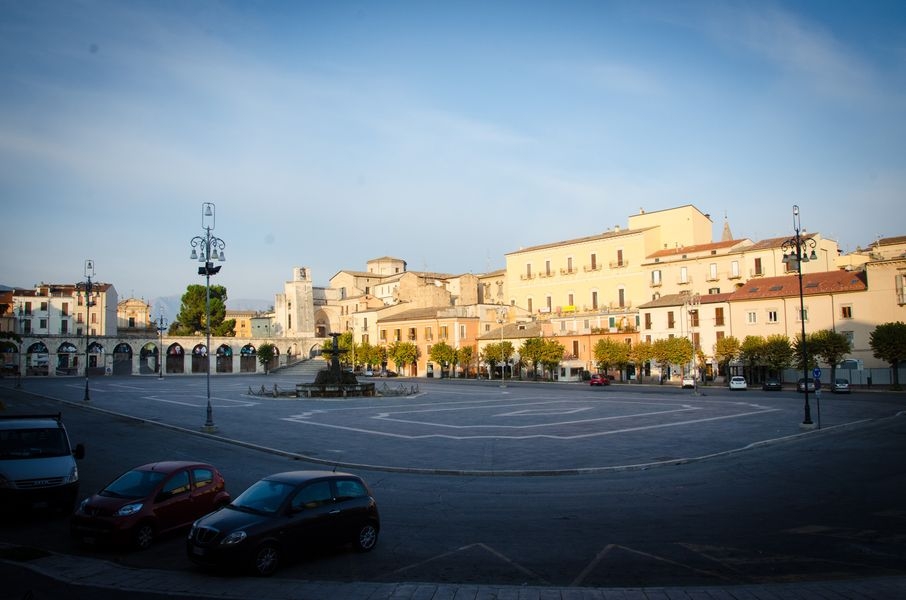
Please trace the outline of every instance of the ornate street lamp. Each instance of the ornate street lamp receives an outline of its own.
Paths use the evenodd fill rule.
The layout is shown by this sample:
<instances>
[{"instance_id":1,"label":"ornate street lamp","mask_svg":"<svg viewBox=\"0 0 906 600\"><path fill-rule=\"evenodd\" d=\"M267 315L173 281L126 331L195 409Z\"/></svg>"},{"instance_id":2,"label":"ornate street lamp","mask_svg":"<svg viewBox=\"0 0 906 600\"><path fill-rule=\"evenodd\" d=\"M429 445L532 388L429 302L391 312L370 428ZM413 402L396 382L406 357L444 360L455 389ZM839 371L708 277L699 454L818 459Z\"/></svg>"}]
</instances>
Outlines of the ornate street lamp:
<instances>
[{"instance_id":1,"label":"ornate street lamp","mask_svg":"<svg viewBox=\"0 0 906 600\"><path fill-rule=\"evenodd\" d=\"M784 253L782 261L789 270L795 269L798 273L800 308L801 336L800 341L801 345L804 393L804 419L802 425L807 426L813 426L810 411L808 383L808 359L805 324L806 316L804 305L803 282L802 263L818 259L814 249L818 243L812 238L801 238L799 209L798 205L793 205L793 221L795 236L783 242L781 248ZM810 247L812 252L807 253ZM818 385L816 380L816 390Z\"/></svg>"},{"instance_id":2,"label":"ornate street lamp","mask_svg":"<svg viewBox=\"0 0 906 600\"><path fill-rule=\"evenodd\" d=\"M84 295L86 311L85 315L85 363L84 367L85 381L85 391L83 401L90 402L89 379L89 344L90 322L90 307L94 305L94 291L97 286L91 281L95 274L93 259L85 260L84 273L86 281L77 283L76 288L78 292Z\"/></svg>"},{"instance_id":3,"label":"ornate street lamp","mask_svg":"<svg viewBox=\"0 0 906 600\"><path fill-rule=\"evenodd\" d=\"M163 345L162 336L167 327L167 321L161 312L158 319L156 328L159 333L159 344L158 363L159 379L163 379L163 373L165 366L165 356L166 356Z\"/></svg>"},{"instance_id":4,"label":"ornate street lamp","mask_svg":"<svg viewBox=\"0 0 906 600\"><path fill-rule=\"evenodd\" d=\"M689 320L689 331L692 350L692 354L690 372L693 378L693 394L698 396L698 372L696 360L696 349L694 329L698 320L701 297L699 293L688 295L688 293L684 299L684 304Z\"/></svg>"},{"instance_id":5,"label":"ornate street lamp","mask_svg":"<svg viewBox=\"0 0 906 600\"><path fill-rule=\"evenodd\" d=\"M213 260L224 261L225 257L223 251L225 243L211 233L215 226L215 203L205 202L202 206L202 227L205 231L204 236L194 236L190 242L192 249L190 258L205 264L198 268L198 275L205 275L206 287L206 340L205 357L207 393L206 418L203 430L207 432L215 432L217 428L213 421L213 415L210 384L211 359L210 342L211 333L210 326L210 276L218 273L222 266L213 266Z\"/></svg>"},{"instance_id":6,"label":"ornate street lamp","mask_svg":"<svg viewBox=\"0 0 906 600\"><path fill-rule=\"evenodd\" d=\"M508 311L507 307L501 307L497 309L498 318L497 320L500 325L500 337L501 341L500 344L501 364L502 362L501 371L501 382L500 387L506 387L505 378L505 367L507 366L508 358L504 353L504 347L503 338L504 328Z\"/></svg>"}]
</instances>

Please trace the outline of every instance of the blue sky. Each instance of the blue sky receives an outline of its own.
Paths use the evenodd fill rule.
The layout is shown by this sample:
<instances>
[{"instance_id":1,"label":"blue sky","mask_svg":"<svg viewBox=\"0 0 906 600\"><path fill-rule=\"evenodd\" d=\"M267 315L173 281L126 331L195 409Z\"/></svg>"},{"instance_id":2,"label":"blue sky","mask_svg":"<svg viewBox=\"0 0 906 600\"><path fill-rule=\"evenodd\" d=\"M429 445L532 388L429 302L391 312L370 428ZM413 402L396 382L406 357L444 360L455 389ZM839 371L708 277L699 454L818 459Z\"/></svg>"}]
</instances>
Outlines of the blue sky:
<instances>
[{"instance_id":1,"label":"blue sky","mask_svg":"<svg viewBox=\"0 0 906 600\"><path fill-rule=\"evenodd\" d=\"M86 257L95 260L97 280L113 283L122 298L180 295L190 283L203 283L189 257L189 239L202 233L201 202L216 203L216 234L226 242L226 261L215 282L226 285L231 299L272 299L297 266L309 266L319 286L341 269L364 269L367 259L388 255L406 259L411 270L476 273L503 267L505 254L525 246L590 235L627 222L628 215L691 203L713 217L717 240L726 214L735 237L792 236L792 204L801 206L802 227L835 239L846 252L880 237L906 234L906 3L890 1L742 2L454 2L0 1L0 171L5 247L0 284L15 286L79 281Z\"/></svg>"}]
</instances>

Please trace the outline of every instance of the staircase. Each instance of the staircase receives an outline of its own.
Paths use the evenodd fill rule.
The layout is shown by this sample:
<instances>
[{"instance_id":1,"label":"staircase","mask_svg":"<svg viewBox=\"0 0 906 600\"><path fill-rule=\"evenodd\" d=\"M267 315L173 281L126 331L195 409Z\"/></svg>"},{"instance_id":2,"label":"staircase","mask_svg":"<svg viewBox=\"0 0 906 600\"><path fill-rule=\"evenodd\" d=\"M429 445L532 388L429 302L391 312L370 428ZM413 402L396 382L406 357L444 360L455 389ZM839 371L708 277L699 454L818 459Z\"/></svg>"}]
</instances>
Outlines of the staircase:
<instances>
[{"instance_id":1,"label":"staircase","mask_svg":"<svg viewBox=\"0 0 906 600\"><path fill-rule=\"evenodd\" d=\"M327 368L327 362L319 358L307 359L296 362L291 365L279 368L271 373L285 377L289 377L294 379L301 383L307 383L314 382L317 374L321 370Z\"/></svg>"}]
</instances>

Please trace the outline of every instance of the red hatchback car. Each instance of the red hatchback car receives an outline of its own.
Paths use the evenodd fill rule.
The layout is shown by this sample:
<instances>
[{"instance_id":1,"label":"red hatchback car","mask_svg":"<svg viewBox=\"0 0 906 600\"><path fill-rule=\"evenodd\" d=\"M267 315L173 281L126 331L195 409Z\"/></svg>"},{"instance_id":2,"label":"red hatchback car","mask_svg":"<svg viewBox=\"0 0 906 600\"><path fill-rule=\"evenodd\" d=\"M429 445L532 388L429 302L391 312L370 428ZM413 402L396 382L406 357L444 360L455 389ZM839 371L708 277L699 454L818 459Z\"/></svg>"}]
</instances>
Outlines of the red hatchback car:
<instances>
[{"instance_id":1,"label":"red hatchback car","mask_svg":"<svg viewBox=\"0 0 906 600\"><path fill-rule=\"evenodd\" d=\"M185 461L164 461L137 467L123 474L98 492L81 502L71 519L71 532L73 537L85 543L110 543L131 545L138 549L149 548L157 536L189 525L198 518L216 510L231 501L222 474L210 464Z\"/></svg>"},{"instance_id":2,"label":"red hatchback car","mask_svg":"<svg viewBox=\"0 0 906 600\"><path fill-rule=\"evenodd\" d=\"M597 385L602 386L610 384L610 380L606 375L598 374L592 374L588 383L592 386Z\"/></svg>"}]
</instances>

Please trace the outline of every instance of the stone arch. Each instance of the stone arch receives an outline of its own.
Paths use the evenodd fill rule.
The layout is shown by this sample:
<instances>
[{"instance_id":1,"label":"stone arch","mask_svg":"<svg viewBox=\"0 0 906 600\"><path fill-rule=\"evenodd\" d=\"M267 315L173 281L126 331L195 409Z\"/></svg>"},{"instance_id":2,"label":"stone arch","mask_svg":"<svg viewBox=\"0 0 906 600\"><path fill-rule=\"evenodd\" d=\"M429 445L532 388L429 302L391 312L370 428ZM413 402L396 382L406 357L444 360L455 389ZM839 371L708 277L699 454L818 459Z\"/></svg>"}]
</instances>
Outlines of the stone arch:
<instances>
[{"instance_id":1,"label":"stone arch","mask_svg":"<svg viewBox=\"0 0 906 600\"><path fill-rule=\"evenodd\" d=\"M68 341L60 344L57 349L56 365L55 369L57 375L76 375L78 372L78 350L75 345Z\"/></svg>"},{"instance_id":2,"label":"stone arch","mask_svg":"<svg viewBox=\"0 0 906 600\"><path fill-rule=\"evenodd\" d=\"M216 351L216 373L233 373L233 350L228 344L221 344Z\"/></svg>"},{"instance_id":3,"label":"stone arch","mask_svg":"<svg viewBox=\"0 0 906 600\"><path fill-rule=\"evenodd\" d=\"M104 347L99 341L92 341L88 347L88 365L86 371L86 375L103 375L105 372L105 352Z\"/></svg>"},{"instance_id":4,"label":"stone arch","mask_svg":"<svg viewBox=\"0 0 906 600\"><path fill-rule=\"evenodd\" d=\"M19 347L12 342L4 340L0 342L0 363L2 363L2 371L3 375L18 375L20 367L20 358Z\"/></svg>"},{"instance_id":5,"label":"stone arch","mask_svg":"<svg viewBox=\"0 0 906 600\"><path fill-rule=\"evenodd\" d=\"M47 346L41 341L31 344L28 348L26 354L26 375L49 375L49 354Z\"/></svg>"},{"instance_id":6,"label":"stone arch","mask_svg":"<svg viewBox=\"0 0 906 600\"><path fill-rule=\"evenodd\" d=\"M139 349L139 374L147 374L158 373L161 365L160 356L160 350L154 342L147 342Z\"/></svg>"},{"instance_id":7,"label":"stone arch","mask_svg":"<svg viewBox=\"0 0 906 600\"><path fill-rule=\"evenodd\" d=\"M255 347L251 344L247 344L240 349L240 372L243 373L249 372L254 373L257 369L256 361L257 359L257 352Z\"/></svg>"},{"instance_id":8,"label":"stone arch","mask_svg":"<svg viewBox=\"0 0 906 600\"><path fill-rule=\"evenodd\" d=\"M113 356L112 373L115 375L132 375L132 365L133 351L131 346L124 342L116 345L113 350Z\"/></svg>"},{"instance_id":9,"label":"stone arch","mask_svg":"<svg viewBox=\"0 0 906 600\"><path fill-rule=\"evenodd\" d=\"M208 351L206 345L202 343L198 343L192 350L191 373L204 373L208 372L209 366Z\"/></svg>"},{"instance_id":10,"label":"stone arch","mask_svg":"<svg viewBox=\"0 0 906 600\"><path fill-rule=\"evenodd\" d=\"M185 352L182 346L178 343L175 342L167 348L166 361L166 373L181 374L185 372L184 356Z\"/></svg>"},{"instance_id":11,"label":"stone arch","mask_svg":"<svg viewBox=\"0 0 906 600\"><path fill-rule=\"evenodd\" d=\"M308 354L308 358L318 358L321 354L322 346L318 344L313 344L309 349Z\"/></svg>"}]
</instances>

